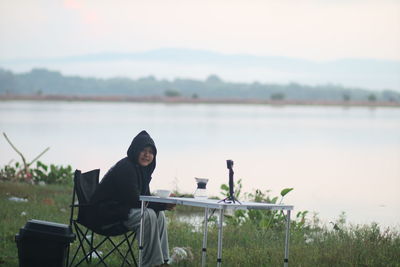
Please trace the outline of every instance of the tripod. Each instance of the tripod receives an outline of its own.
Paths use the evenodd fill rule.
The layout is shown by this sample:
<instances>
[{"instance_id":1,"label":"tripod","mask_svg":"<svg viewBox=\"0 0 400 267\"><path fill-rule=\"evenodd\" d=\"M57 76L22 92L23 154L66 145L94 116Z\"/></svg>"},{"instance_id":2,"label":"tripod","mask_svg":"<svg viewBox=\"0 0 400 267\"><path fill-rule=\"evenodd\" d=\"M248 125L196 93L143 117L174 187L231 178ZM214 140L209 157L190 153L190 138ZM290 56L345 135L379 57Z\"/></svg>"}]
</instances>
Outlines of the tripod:
<instances>
[{"instance_id":1,"label":"tripod","mask_svg":"<svg viewBox=\"0 0 400 267\"><path fill-rule=\"evenodd\" d=\"M227 160L227 167L229 170L229 193L228 197L220 201L223 201L227 203L235 203L236 200L239 204L241 204L240 201L235 198L234 193L234 183L233 179L234 173L232 166L233 168L233 161L231 160Z\"/></svg>"}]
</instances>

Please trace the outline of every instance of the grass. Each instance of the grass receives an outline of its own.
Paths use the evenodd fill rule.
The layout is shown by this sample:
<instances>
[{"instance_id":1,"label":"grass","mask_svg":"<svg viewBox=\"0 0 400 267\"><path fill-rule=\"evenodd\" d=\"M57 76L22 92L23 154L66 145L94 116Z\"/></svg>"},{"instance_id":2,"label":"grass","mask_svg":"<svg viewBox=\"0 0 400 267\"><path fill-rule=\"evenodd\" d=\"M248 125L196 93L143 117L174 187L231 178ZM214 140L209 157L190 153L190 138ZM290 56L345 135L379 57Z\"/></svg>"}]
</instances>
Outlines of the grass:
<instances>
[{"instance_id":1,"label":"grass","mask_svg":"<svg viewBox=\"0 0 400 267\"><path fill-rule=\"evenodd\" d=\"M14 240L16 235L21 227L23 227L28 219L37 219L63 223L68 223L69 207L71 188L63 186L46 186L44 187L25 184L0 182L0 215L1 219L0 228L0 262L7 266L18 266L18 260L16 244ZM27 199L27 202L16 202L8 200L11 197L15 197Z\"/></svg>"},{"instance_id":2,"label":"grass","mask_svg":"<svg viewBox=\"0 0 400 267\"><path fill-rule=\"evenodd\" d=\"M400 267L400 233L393 229L382 229L376 224L360 226L348 226L340 225L340 229L336 230L329 229L316 223L310 223L305 227L298 229L292 227L290 243L290 255L289 260L290 266L327 266L349 266L370 267L381 266ZM54 185L36 186L25 184L0 182L0 266L18 266L18 252L14 239L20 228L24 226L27 220L32 219L44 220L67 224L69 220L69 207L72 191L71 187ZM284 230L272 228L268 230L258 228L248 223L239 227L230 225L224 226L223 239L223 266L282 266L284 255ZM173 266L200 266L202 241L202 232L196 231L194 226L178 220L178 214L187 214L188 210L178 208L177 212L168 212L170 249L177 247L189 247L193 253L193 259L180 262ZM207 266L215 266L217 255L217 228L214 222L209 222L209 229L207 255ZM26 198L28 202L19 202L9 201L10 197ZM120 259L116 257L111 259L110 266L118 266ZM74 241L72 247L76 246L78 242ZM137 244L134 249L137 251Z\"/></svg>"}]
</instances>

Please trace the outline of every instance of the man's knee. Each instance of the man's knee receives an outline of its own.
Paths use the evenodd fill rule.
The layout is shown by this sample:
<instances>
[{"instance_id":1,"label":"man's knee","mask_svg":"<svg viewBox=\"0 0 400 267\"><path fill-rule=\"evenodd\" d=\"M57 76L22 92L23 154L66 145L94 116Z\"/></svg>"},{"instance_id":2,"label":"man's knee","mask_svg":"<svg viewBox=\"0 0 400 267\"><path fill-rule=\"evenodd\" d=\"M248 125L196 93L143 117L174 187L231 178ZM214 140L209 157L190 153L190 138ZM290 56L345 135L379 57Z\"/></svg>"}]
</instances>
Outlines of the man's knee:
<instances>
[{"instance_id":1,"label":"man's knee","mask_svg":"<svg viewBox=\"0 0 400 267\"><path fill-rule=\"evenodd\" d=\"M155 211L152 209L148 208L147 210L146 208L146 219L151 220L149 221L153 221L157 220L157 216Z\"/></svg>"},{"instance_id":2,"label":"man's knee","mask_svg":"<svg viewBox=\"0 0 400 267\"><path fill-rule=\"evenodd\" d=\"M165 215L164 211L160 211L158 214L158 220L161 221L165 221L166 218Z\"/></svg>"}]
</instances>

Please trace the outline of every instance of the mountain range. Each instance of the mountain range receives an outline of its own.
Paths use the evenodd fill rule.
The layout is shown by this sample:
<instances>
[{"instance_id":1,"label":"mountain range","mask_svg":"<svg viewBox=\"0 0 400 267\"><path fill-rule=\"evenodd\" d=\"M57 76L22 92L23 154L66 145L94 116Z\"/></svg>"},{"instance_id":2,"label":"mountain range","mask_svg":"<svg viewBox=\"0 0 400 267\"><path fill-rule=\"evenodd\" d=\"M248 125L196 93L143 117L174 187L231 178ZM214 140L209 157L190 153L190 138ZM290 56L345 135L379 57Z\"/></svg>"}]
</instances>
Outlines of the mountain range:
<instances>
[{"instance_id":1,"label":"mountain range","mask_svg":"<svg viewBox=\"0 0 400 267\"><path fill-rule=\"evenodd\" d=\"M67 75L75 75L102 78L124 77L135 79L151 75L160 79L167 79L172 80L178 78L204 80L213 73L225 81L236 82L254 82L288 84L293 82L311 86L332 85L355 88L361 88L373 90L389 90L400 91L400 61L368 59L343 59L331 61L313 61L302 59L274 56L259 56L247 54L225 54L211 51L169 48L131 53L113 53L109 52L54 58L25 58L0 60L0 67L17 72L25 72L35 68L45 68L59 71Z\"/></svg>"}]
</instances>

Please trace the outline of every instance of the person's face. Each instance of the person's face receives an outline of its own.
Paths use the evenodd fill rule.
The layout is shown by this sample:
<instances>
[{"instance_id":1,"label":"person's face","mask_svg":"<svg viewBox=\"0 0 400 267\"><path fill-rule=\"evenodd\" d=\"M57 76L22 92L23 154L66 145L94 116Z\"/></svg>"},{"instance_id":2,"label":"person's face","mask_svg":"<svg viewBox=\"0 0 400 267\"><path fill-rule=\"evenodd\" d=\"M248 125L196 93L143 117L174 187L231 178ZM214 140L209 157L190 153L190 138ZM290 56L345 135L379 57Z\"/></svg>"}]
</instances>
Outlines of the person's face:
<instances>
[{"instance_id":1,"label":"person's face","mask_svg":"<svg viewBox=\"0 0 400 267\"><path fill-rule=\"evenodd\" d=\"M148 146L147 146L140 152L138 158L138 162L140 166L145 167L152 163L152 162L154 158L154 152L152 147Z\"/></svg>"}]
</instances>

